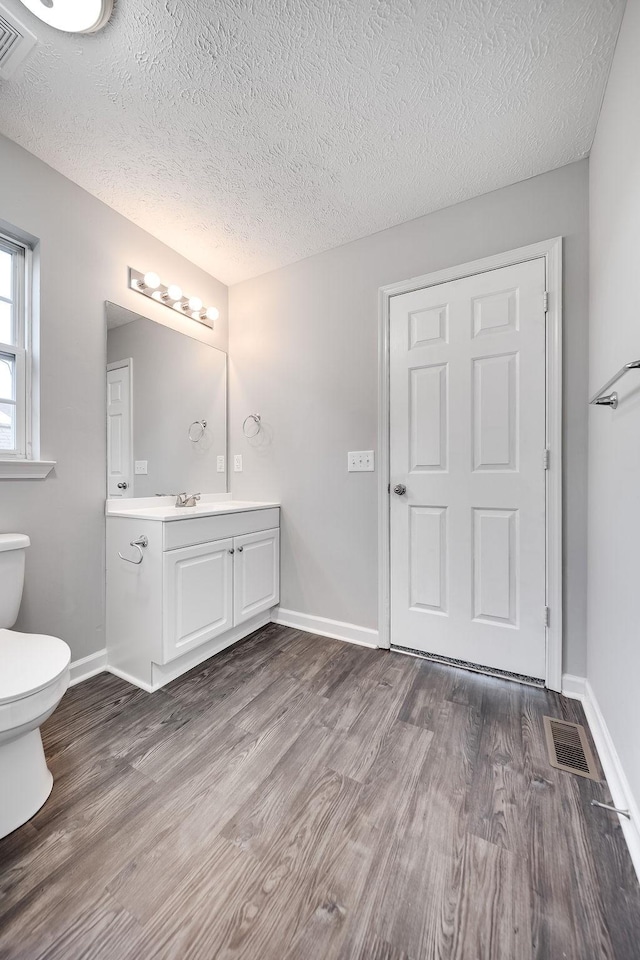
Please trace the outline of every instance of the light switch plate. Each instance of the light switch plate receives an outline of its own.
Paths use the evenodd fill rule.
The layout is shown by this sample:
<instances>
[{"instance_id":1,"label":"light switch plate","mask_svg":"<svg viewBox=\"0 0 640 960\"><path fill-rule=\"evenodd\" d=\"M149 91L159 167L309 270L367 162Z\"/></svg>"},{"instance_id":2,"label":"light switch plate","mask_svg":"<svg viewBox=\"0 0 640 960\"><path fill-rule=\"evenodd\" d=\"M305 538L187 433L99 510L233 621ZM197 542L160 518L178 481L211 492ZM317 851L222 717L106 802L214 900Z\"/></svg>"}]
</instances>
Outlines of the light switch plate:
<instances>
[{"instance_id":1,"label":"light switch plate","mask_svg":"<svg viewBox=\"0 0 640 960\"><path fill-rule=\"evenodd\" d=\"M217 458L217 472L221 473L225 471L225 459L224 455L218 455Z\"/></svg>"},{"instance_id":2,"label":"light switch plate","mask_svg":"<svg viewBox=\"0 0 640 960\"><path fill-rule=\"evenodd\" d=\"M237 453L234 457L234 472L242 472L243 468L242 463L242 455Z\"/></svg>"},{"instance_id":3,"label":"light switch plate","mask_svg":"<svg viewBox=\"0 0 640 960\"><path fill-rule=\"evenodd\" d=\"M135 475L147 475L148 471L148 460L135 460L134 471Z\"/></svg>"},{"instance_id":4,"label":"light switch plate","mask_svg":"<svg viewBox=\"0 0 640 960\"><path fill-rule=\"evenodd\" d=\"M371 472L375 470L374 453L373 449L368 451L350 451L348 454L348 472Z\"/></svg>"}]
</instances>

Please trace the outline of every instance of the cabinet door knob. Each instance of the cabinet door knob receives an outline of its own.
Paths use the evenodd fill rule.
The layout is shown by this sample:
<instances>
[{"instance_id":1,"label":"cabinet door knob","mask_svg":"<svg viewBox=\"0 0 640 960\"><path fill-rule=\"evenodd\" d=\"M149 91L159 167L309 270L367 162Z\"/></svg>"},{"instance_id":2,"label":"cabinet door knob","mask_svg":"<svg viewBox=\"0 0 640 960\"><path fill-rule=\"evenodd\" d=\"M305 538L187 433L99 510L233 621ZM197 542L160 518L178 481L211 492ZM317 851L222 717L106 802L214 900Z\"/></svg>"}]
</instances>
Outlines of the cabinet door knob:
<instances>
[{"instance_id":1,"label":"cabinet door knob","mask_svg":"<svg viewBox=\"0 0 640 960\"><path fill-rule=\"evenodd\" d=\"M238 549L238 552L242 552L244 547L240 546L236 549Z\"/></svg>"},{"instance_id":2,"label":"cabinet door knob","mask_svg":"<svg viewBox=\"0 0 640 960\"><path fill-rule=\"evenodd\" d=\"M232 549L229 549L228 553L232 555L233 555L235 551L234 551L233 547Z\"/></svg>"},{"instance_id":3,"label":"cabinet door knob","mask_svg":"<svg viewBox=\"0 0 640 960\"><path fill-rule=\"evenodd\" d=\"M128 485L128 483L126 482L120 482L117 484L117 488L120 489L127 489Z\"/></svg>"}]
</instances>

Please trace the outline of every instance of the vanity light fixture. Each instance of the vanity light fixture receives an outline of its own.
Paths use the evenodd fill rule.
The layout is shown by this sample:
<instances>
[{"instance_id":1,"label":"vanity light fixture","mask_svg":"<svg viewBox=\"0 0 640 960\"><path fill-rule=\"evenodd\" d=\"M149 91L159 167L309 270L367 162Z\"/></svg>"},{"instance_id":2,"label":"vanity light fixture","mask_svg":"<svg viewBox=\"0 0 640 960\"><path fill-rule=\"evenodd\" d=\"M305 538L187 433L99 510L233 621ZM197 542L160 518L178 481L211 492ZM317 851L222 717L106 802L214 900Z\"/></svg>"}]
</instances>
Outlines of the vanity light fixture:
<instances>
[{"instance_id":1,"label":"vanity light fixture","mask_svg":"<svg viewBox=\"0 0 640 960\"><path fill-rule=\"evenodd\" d=\"M110 18L113 10L113 0L20 0L36 17L50 26L62 31L72 33L95 33L104 27Z\"/></svg>"},{"instance_id":2,"label":"vanity light fixture","mask_svg":"<svg viewBox=\"0 0 640 960\"><path fill-rule=\"evenodd\" d=\"M214 307L204 307L202 300L197 297L186 297L179 286L175 284L164 285L157 274L151 271L144 273L129 267L129 285L131 289L160 303L211 328L219 317L219 310Z\"/></svg>"}]
</instances>

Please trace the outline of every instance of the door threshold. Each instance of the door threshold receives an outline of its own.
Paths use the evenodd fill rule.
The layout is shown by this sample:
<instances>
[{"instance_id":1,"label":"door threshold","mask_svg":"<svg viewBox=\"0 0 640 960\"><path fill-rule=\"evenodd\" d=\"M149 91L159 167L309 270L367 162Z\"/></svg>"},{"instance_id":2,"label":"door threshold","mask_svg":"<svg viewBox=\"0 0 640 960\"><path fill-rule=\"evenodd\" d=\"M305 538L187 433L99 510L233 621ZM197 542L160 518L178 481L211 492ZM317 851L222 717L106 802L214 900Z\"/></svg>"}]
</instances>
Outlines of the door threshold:
<instances>
[{"instance_id":1,"label":"door threshold","mask_svg":"<svg viewBox=\"0 0 640 960\"><path fill-rule=\"evenodd\" d=\"M545 680L511 672L487 667L469 662L447 657L397 645L391 643L390 650L406 655L417 657L448 666L502 679L510 680L538 688L545 688Z\"/></svg>"}]
</instances>

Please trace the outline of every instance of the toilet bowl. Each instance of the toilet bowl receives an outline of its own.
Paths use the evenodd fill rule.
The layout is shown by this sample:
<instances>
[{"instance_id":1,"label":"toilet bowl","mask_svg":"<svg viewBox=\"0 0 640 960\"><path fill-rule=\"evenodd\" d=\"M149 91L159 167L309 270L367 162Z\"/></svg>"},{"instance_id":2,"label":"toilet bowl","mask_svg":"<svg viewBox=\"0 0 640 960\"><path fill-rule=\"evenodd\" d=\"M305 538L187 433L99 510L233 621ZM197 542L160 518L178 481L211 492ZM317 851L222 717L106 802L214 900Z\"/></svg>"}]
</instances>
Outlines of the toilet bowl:
<instances>
[{"instance_id":1,"label":"toilet bowl","mask_svg":"<svg viewBox=\"0 0 640 960\"><path fill-rule=\"evenodd\" d=\"M57 707L69 684L70 649L62 639L45 635L22 633L8 629L16 620L22 594L25 550L30 544L29 537L17 534L0 534L0 839L30 819L46 801L52 789L53 778L46 764L39 727Z\"/></svg>"}]
</instances>

